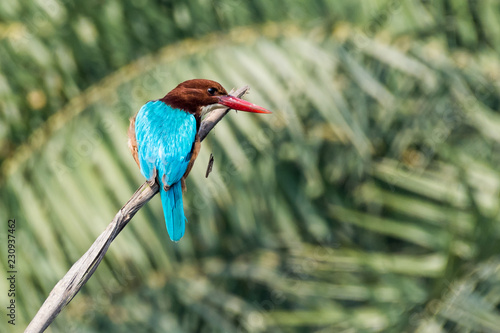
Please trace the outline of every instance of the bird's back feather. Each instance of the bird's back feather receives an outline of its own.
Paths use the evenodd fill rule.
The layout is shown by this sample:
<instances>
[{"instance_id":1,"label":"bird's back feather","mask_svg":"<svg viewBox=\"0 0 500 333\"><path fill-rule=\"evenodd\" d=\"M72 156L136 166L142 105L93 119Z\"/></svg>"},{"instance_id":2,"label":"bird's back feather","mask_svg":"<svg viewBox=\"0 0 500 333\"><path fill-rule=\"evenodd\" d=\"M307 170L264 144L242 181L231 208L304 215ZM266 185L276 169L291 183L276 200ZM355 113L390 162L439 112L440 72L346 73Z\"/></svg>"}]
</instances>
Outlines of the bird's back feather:
<instances>
[{"instance_id":1,"label":"bird's back feather","mask_svg":"<svg viewBox=\"0 0 500 333\"><path fill-rule=\"evenodd\" d=\"M179 109L174 109L160 100L147 102L137 114L135 121L135 130L140 168L143 175L149 180L153 180L156 175L161 186L170 186L170 190L166 192L162 187L160 191L167 229L172 240L179 240L184 233L185 219L182 204L182 191L180 181L189 164L196 135L196 120L193 115Z\"/></svg>"}]
</instances>

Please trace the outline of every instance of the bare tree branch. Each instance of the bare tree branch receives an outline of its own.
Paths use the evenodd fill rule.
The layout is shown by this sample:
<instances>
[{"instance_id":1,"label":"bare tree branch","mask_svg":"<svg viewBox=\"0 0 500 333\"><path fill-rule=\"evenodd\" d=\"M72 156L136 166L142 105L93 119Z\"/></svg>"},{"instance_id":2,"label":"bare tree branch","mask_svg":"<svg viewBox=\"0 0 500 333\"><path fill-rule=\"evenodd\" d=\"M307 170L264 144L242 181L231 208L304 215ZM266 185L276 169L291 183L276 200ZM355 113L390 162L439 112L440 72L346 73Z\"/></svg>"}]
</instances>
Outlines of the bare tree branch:
<instances>
[{"instance_id":1,"label":"bare tree branch","mask_svg":"<svg viewBox=\"0 0 500 333\"><path fill-rule=\"evenodd\" d=\"M61 311L74 297L93 274L107 251L111 243L142 206L158 193L158 184L156 183L151 187L145 182L133 195L125 205L120 209L106 229L96 240L85 254L76 262L59 282L55 286L39 310L26 329L24 333L43 332L47 328ZM201 141L205 138L215 125L228 113L230 109L225 107L221 107L212 111L202 122L198 133ZM248 91L249 87L245 86L230 93L240 98Z\"/></svg>"}]
</instances>

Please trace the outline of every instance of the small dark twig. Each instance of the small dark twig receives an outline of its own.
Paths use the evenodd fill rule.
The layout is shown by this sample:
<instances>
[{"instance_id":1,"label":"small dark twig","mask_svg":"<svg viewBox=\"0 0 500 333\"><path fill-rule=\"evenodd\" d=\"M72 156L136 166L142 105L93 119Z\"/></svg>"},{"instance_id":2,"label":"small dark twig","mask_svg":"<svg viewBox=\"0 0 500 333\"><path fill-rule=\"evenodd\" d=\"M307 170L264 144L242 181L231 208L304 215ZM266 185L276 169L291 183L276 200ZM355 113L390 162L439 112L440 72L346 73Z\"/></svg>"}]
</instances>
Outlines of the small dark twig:
<instances>
[{"instance_id":1,"label":"small dark twig","mask_svg":"<svg viewBox=\"0 0 500 333\"><path fill-rule=\"evenodd\" d=\"M75 296L96 270L108 249L111 243L123 229L142 206L158 193L159 188L157 182L151 187L146 181L133 195L126 204L122 207L108 226L104 231L96 240L85 254L76 262L59 282L55 286L39 310L26 329L24 333L43 332L48 327L60 312ZM217 123L228 113L230 109L225 107L214 109L202 122L198 134L202 141ZM249 87L245 86L230 93L241 98L248 91Z\"/></svg>"},{"instance_id":2,"label":"small dark twig","mask_svg":"<svg viewBox=\"0 0 500 333\"><path fill-rule=\"evenodd\" d=\"M213 167L214 159L212 152L210 155L209 162L207 168L205 177L208 178L208 177L211 172Z\"/></svg>"}]
</instances>

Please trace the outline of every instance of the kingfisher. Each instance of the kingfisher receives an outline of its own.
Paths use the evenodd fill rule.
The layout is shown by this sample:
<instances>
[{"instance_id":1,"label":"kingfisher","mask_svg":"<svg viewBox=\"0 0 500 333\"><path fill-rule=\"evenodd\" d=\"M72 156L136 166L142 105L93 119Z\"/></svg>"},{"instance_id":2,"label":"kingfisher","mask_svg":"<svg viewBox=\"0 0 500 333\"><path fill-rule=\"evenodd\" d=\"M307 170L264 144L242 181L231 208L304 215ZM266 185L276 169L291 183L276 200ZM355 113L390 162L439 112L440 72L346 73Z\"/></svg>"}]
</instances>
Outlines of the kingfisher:
<instances>
[{"instance_id":1,"label":"kingfisher","mask_svg":"<svg viewBox=\"0 0 500 333\"><path fill-rule=\"evenodd\" d=\"M202 115L209 110L208 106L219 104L237 110L258 113L272 113L266 109L228 94L221 84L211 80L201 79L193 79L181 83L162 98L150 101L143 105L136 115L130 119L130 124L128 132L128 145L133 157L150 186L158 182L162 205L168 234L172 241L179 241L184 236L186 219L184 212L182 196L183 192L186 188L185 180L191 170L201 148L201 144L198 134L201 122Z\"/></svg>"}]
</instances>

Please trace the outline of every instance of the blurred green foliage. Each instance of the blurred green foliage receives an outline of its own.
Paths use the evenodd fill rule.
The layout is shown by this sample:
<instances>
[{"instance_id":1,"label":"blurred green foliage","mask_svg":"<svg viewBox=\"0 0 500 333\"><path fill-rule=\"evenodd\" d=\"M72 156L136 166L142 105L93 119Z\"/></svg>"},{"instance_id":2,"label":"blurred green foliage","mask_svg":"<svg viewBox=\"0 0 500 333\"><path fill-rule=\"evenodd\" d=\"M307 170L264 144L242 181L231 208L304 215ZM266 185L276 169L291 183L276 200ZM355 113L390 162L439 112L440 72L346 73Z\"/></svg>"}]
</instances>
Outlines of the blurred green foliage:
<instances>
[{"instance_id":1,"label":"blurred green foliage","mask_svg":"<svg viewBox=\"0 0 500 333\"><path fill-rule=\"evenodd\" d=\"M486 0L254 1L105 1L39 0L22 2L0 1L0 165L1 274L7 271L6 243L8 218L17 220L17 326L8 325L3 315L0 331L23 331L57 281L86 250L143 180L125 144L128 120L147 100L159 98L181 81L197 77L217 80L227 88L249 84L253 89L247 98L274 111L270 117L231 113L209 135L189 179L184 207L189 221L186 236L178 243L169 242L158 198L147 204L115 241L94 276L50 327L49 332L495 332L500 328L500 202L500 3ZM210 152L215 156L214 171L207 180L204 175ZM0 278L0 296L5 310L7 279Z\"/></svg>"}]
</instances>

